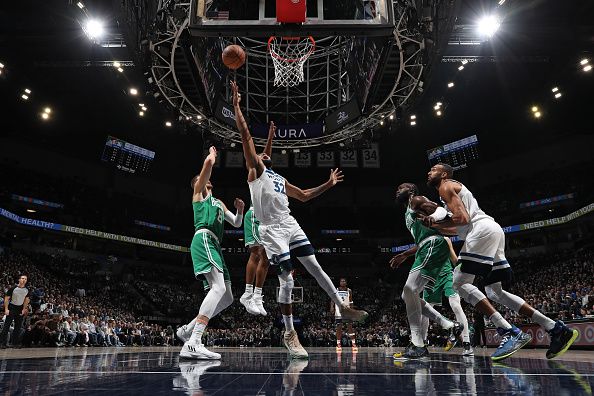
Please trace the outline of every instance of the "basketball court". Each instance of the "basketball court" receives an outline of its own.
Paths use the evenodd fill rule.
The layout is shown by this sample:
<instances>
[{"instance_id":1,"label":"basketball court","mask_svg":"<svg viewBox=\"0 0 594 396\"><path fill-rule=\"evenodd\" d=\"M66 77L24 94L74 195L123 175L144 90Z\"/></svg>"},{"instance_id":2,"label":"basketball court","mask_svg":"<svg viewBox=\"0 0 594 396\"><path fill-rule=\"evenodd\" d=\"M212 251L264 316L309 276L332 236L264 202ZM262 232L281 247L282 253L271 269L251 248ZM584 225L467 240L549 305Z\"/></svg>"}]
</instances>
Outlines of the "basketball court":
<instances>
[{"instance_id":1,"label":"basketball court","mask_svg":"<svg viewBox=\"0 0 594 396\"><path fill-rule=\"evenodd\" d=\"M591 351L570 351L557 360L545 360L543 349L523 350L500 364L493 364L489 357L493 350L477 349L474 358L463 358L457 349L449 353L433 348L429 359L405 362L393 360L392 355L398 349L386 348L362 348L355 354L348 352L337 354L333 348L309 348L310 360L289 360L285 348L213 348L222 355L222 361L179 361L177 348L110 348L32 349L5 351L0 352L0 391L4 394L54 394L66 392L81 394L99 393L136 394L156 394L175 393L193 395L261 395L384 395L407 394L427 395L452 394L483 395L490 394L591 395L594 384L594 357Z\"/></svg>"}]
</instances>

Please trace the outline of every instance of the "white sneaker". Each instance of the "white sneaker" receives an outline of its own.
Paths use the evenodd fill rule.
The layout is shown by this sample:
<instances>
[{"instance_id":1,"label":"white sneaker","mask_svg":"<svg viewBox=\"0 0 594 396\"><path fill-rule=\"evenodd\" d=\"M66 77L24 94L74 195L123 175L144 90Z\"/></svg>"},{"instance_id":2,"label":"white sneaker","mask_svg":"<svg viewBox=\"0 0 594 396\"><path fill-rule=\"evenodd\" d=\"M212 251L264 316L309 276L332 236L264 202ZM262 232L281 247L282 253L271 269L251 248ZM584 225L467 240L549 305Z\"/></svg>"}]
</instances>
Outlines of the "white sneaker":
<instances>
[{"instance_id":1,"label":"white sneaker","mask_svg":"<svg viewBox=\"0 0 594 396\"><path fill-rule=\"evenodd\" d=\"M283 375L283 390L283 394L289 394L288 391L292 391L296 390L299 383L300 374L307 366L309 362L306 360L292 360Z\"/></svg>"},{"instance_id":2,"label":"white sneaker","mask_svg":"<svg viewBox=\"0 0 594 396\"><path fill-rule=\"evenodd\" d=\"M245 306L247 310L247 308L249 300L252 298L253 294L254 293L250 293L244 292L240 298L239 300L241 304Z\"/></svg>"},{"instance_id":3,"label":"white sneaker","mask_svg":"<svg viewBox=\"0 0 594 396\"><path fill-rule=\"evenodd\" d=\"M358 310L351 308L347 303L341 304L341 316L343 320L348 320L356 322L362 322L368 317L368 313L363 310Z\"/></svg>"},{"instance_id":4,"label":"white sneaker","mask_svg":"<svg viewBox=\"0 0 594 396\"><path fill-rule=\"evenodd\" d=\"M173 379L173 388L179 388L190 391L201 390L200 381L200 377L204 374L206 370L212 367L216 367L221 365L221 361L197 361L193 362L181 361L179 363L180 374ZM193 394L193 392L189 392L189 394Z\"/></svg>"},{"instance_id":5,"label":"white sneaker","mask_svg":"<svg viewBox=\"0 0 594 396\"><path fill-rule=\"evenodd\" d=\"M253 315L260 315L261 313L257 306L253 296L248 301L246 307L247 312Z\"/></svg>"},{"instance_id":6,"label":"white sneaker","mask_svg":"<svg viewBox=\"0 0 594 396\"><path fill-rule=\"evenodd\" d=\"M295 330L290 331L285 331L283 340L286 347L289 351L291 358L300 359L308 359L308 353L301 345Z\"/></svg>"},{"instance_id":7,"label":"white sneaker","mask_svg":"<svg viewBox=\"0 0 594 396\"><path fill-rule=\"evenodd\" d=\"M263 306L263 296L261 295L257 295L255 294L252 298L252 300L255 306L258 310L261 315L263 316L267 316L267 313Z\"/></svg>"},{"instance_id":8,"label":"white sneaker","mask_svg":"<svg viewBox=\"0 0 594 396\"><path fill-rule=\"evenodd\" d=\"M176 332L176 336L183 342L185 343L190 340L191 335L191 331L187 331L189 330L187 325L182 325L184 326L179 327Z\"/></svg>"},{"instance_id":9,"label":"white sneaker","mask_svg":"<svg viewBox=\"0 0 594 396\"><path fill-rule=\"evenodd\" d=\"M180 352L180 357L183 358L193 359L200 360L221 360L221 355L217 353L207 350L203 344L199 344L191 343L188 340L183 346Z\"/></svg>"}]
</instances>

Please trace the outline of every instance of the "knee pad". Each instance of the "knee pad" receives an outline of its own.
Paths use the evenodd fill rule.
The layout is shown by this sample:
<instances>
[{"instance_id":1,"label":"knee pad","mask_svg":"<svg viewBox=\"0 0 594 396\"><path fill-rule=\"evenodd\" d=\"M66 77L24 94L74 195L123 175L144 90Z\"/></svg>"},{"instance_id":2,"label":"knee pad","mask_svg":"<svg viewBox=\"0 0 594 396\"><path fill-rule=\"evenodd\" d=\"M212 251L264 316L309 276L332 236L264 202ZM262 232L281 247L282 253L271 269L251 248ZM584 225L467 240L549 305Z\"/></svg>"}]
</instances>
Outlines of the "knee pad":
<instances>
[{"instance_id":1,"label":"knee pad","mask_svg":"<svg viewBox=\"0 0 594 396\"><path fill-rule=\"evenodd\" d=\"M292 304L292 292L294 285L294 281L292 275L289 273L288 275L284 276L279 275L279 280L280 284L279 289L278 302L282 304Z\"/></svg>"}]
</instances>

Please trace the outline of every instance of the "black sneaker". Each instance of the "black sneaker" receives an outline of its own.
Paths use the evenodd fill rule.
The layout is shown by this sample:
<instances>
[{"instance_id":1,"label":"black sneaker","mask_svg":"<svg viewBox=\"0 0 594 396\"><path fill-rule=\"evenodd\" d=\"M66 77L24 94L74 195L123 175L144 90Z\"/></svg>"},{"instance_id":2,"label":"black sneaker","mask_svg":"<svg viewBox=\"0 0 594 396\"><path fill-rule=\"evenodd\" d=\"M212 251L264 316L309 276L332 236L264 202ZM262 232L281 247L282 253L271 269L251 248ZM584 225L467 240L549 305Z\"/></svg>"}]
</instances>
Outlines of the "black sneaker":
<instances>
[{"instance_id":1,"label":"black sneaker","mask_svg":"<svg viewBox=\"0 0 594 396\"><path fill-rule=\"evenodd\" d=\"M474 356L474 352L472 347L470 343L468 342L463 342L463 356L467 357Z\"/></svg>"},{"instance_id":2,"label":"black sneaker","mask_svg":"<svg viewBox=\"0 0 594 396\"><path fill-rule=\"evenodd\" d=\"M424 357L428 357L429 355L428 349L424 346L420 347L418 347L413 344L412 344L408 346L403 355L403 358L410 359L419 359Z\"/></svg>"},{"instance_id":3,"label":"black sneaker","mask_svg":"<svg viewBox=\"0 0 594 396\"><path fill-rule=\"evenodd\" d=\"M569 347L573 344L579 335L578 329L571 329L565 325L562 321L558 320L555 325L553 329L548 332L551 338L550 346L546 353L547 359L552 359L565 353Z\"/></svg>"},{"instance_id":4,"label":"black sneaker","mask_svg":"<svg viewBox=\"0 0 594 396\"><path fill-rule=\"evenodd\" d=\"M448 338L448 342L445 349L447 351L451 350L457 343L460 336L464 328L464 326L460 323L456 321L453 321L453 326L450 330L450 334Z\"/></svg>"}]
</instances>

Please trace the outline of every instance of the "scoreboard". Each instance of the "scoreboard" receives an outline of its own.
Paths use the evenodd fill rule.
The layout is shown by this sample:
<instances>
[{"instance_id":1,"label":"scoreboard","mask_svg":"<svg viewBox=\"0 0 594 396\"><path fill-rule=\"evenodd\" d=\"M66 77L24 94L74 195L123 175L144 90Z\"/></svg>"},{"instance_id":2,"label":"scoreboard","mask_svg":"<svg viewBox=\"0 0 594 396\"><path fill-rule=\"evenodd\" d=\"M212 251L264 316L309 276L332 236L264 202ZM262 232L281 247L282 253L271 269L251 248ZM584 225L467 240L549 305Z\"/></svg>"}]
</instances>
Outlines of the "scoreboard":
<instances>
[{"instance_id":1,"label":"scoreboard","mask_svg":"<svg viewBox=\"0 0 594 396\"><path fill-rule=\"evenodd\" d=\"M147 172L155 156L155 152L135 145L109 135L105 144L102 156L102 161L113 163L117 169L131 173L142 172Z\"/></svg>"},{"instance_id":2,"label":"scoreboard","mask_svg":"<svg viewBox=\"0 0 594 396\"><path fill-rule=\"evenodd\" d=\"M468 163L474 160L478 159L478 139L476 135L471 136L445 145L436 147L427 151L429 161L432 166L440 162L448 164L457 170L458 169L466 168Z\"/></svg>"}]
</instances>

